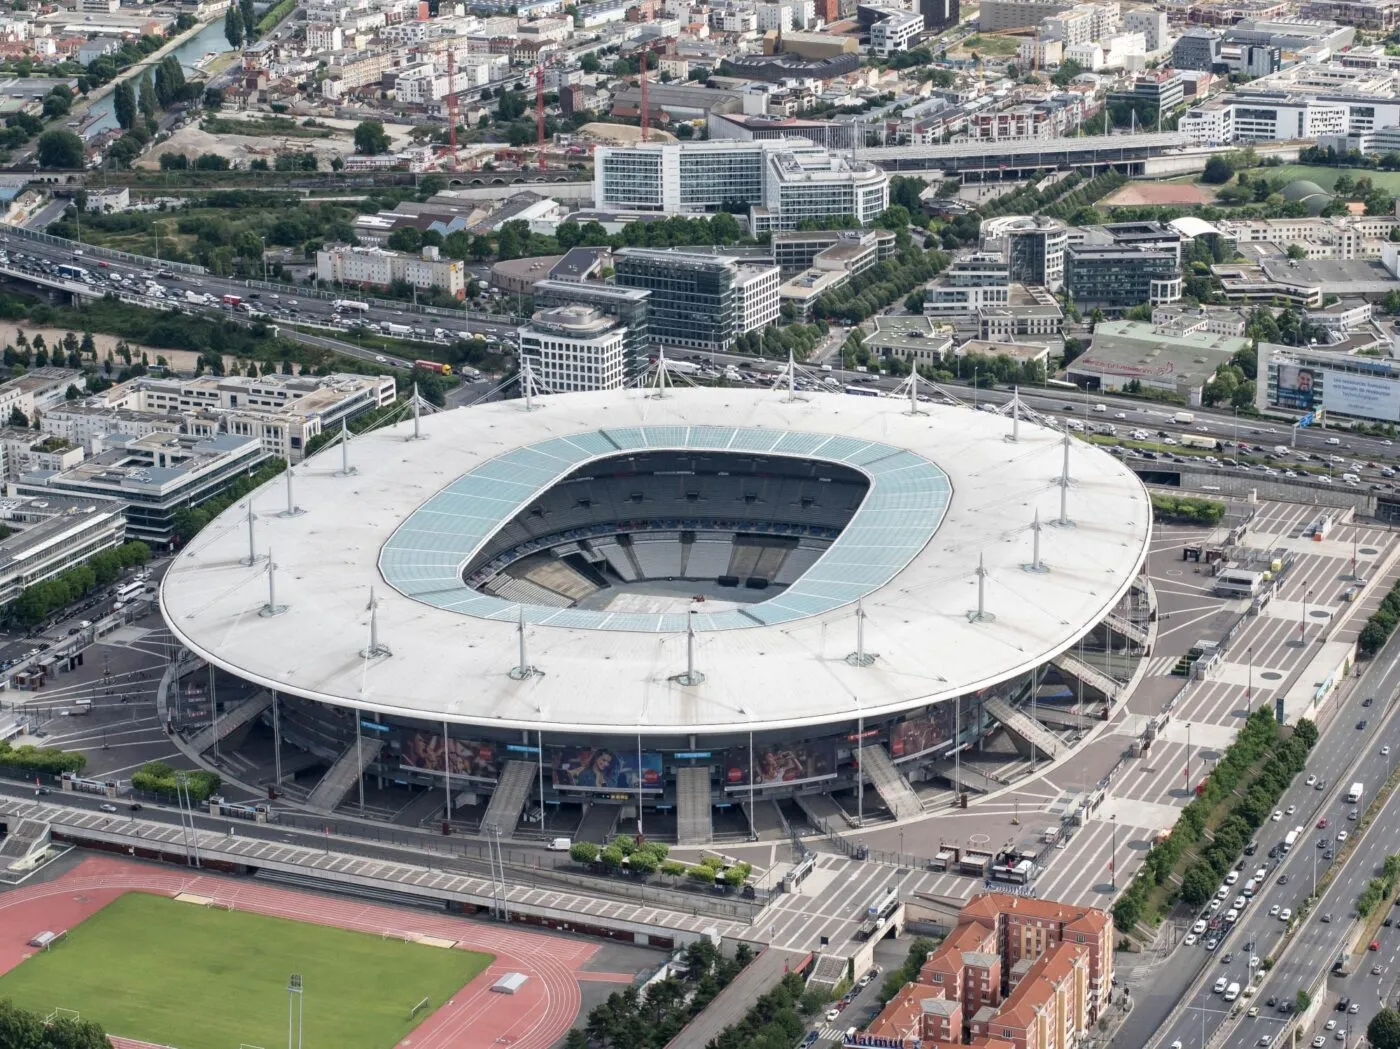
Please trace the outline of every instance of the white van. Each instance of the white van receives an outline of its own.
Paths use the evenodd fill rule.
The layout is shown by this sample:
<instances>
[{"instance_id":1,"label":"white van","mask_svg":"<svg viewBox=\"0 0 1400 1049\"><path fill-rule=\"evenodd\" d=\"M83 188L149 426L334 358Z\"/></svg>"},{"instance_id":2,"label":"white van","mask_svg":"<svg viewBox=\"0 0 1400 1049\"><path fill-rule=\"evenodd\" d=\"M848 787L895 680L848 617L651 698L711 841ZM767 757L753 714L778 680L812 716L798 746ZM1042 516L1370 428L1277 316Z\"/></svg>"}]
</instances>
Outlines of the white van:
<instances>
[{"instance_id":1,"label":"white van","mask_svg":"<svg viewBox=\"0 0 1400 1049\"><path fill-rule=\"evenodd\" d=\"M1346 484L1354 486L1360 484L1360 477L1353 473L1344 473L1341 478Z\"/></svg>"},{"instance_id":2,"label":"white van","mask_svg":"<svg viewBox=\"0 0 1400 1049\"><path fill-rule=\"evenodd\" d=\"M571 839L567 837L559 837L553 839L547 847L548 851L562 851L566 852L570 850L572 843Z\"/></svg>"},{"instance_id":3,"label":"white van","mask_svg":"<svg viewBox=\"0 0 1400 1049\"><path fill-rule=\"evenodd\" d=\"M1333 446L1339 446L1341 443L1339 438L1335 437L1330 437L1326 439L1326 444Z\"/></svg>"},{"instance_id":4,"label":"white van","mask_svg":"<svg viewBox=\"0 0 1400 1049\"><path fill-rule=\"evenodd\" d=\"M1100 403L1094 405L1092 409L1093 413L1107 413L1107 405Z\"/></svg>"},{"instance_id":5,"label":"white van","mask_svg":"<svg viewBox=\"0 0 1400 1049\"><path fill-rule=\"evenodd\" d=\"M1217 994L1223 994L1226 990L1229 982L1226 976L1220 976L1215 983L1213 991Z\"/></svg>"},{"instance_id":6,"label":"white van","mask_svg":"<svg viewBox=\"0 0 1400 1049\"><path fill-rule=\"evenodd\" d=\"M1240 984L1237 982L1231 982L1226 990L1224 994L1224 1000L1228 1002L1234 1001L1240 996Z\"/></svg>"}]
</instances>

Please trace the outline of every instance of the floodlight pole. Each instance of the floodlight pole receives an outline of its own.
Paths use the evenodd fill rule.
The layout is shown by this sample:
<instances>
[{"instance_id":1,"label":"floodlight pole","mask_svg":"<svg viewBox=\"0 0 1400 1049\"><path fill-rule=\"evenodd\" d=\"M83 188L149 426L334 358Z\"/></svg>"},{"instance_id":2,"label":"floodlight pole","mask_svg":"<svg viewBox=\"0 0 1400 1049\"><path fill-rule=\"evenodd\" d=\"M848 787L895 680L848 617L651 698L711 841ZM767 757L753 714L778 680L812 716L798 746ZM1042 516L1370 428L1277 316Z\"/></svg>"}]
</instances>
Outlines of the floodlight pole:
<instances>
[{"instance_id":1,"label":"floodlight pole","mask_svg":"<svg viewBox=\"0 0 1400 1049\"><path fill-rule=\"evenodd\" d=\"M644 836L643 813L643 786L644 782L643 767L642 735L639 730L637 737L637 827L639 840Z\"/></svg>"},{"instance_id":2,"label":"floodlight pole","mask_svg":"<svg viewBox=\"0 0 1400 1049\"><path fill-rule=\"evenodd\" d=\"M282 769L280 723L280 705L278 693L274 690L272 694L272 707L274 738L274 783L280 789L282 777Z\"/></svg>"},{"instance_id":3,"label":"floodlight pole","mask_svg":"<svg viewBox=\"0 0 1400 1049\"><path fill-rule=\"evenodd\" d=\"M450 823L452 816L450 769L450 739L448 722L443 720L443 735L445 803L445 820Z\"/></svg>"},{"instance_id":4,"label":"floodlight pole","mask_svg":"<svg viewBox=\"0 0 1400 1049\"><path fill-rule=\"evenodd\" d=\"M288 1032L288 1049L301 1049L302 1040L303 990L302 976L298 974L290 974L287 988L289 996ZM295 1045L293 1039L293 1023L295 1017L295 1024Z\"/></svg>"},{"instance_id":5,"label":"floodlight pole","mask_svg":"<svg viewBox=\"0 0 1400 1049\"><path fill-rule=\"evenodd\" d=\"M355 742L357 761L358 777L357 781L358 787L358 799L360 814L364 815L364 774L363 753L361 745L361 713L358 708L352 708L355 719Z\"/></svg>"},{"instance_id":6,"label":"floodlight pole","mask_svg":"<svg viewBox=\"0 0 1400 1049\"><path fill-rule=\"evenodd\" d=\"M537 730L537 741L538 745L537 756L538 773L540 796L540 836L544 838L545 828L545 785L543 755L543 739L542 730Z\"/></svg>"}]
</instances>

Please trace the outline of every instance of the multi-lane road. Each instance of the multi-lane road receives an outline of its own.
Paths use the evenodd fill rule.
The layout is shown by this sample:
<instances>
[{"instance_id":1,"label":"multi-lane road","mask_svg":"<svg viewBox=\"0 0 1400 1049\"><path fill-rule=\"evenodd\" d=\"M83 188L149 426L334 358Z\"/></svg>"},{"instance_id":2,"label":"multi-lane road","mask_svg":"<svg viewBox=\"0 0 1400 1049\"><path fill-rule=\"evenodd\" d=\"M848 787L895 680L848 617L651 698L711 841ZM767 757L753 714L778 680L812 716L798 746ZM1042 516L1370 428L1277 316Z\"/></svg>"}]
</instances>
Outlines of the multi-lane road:
<instances>
[{"instance_id":1,"label":"multi-lane road","mask_svg":"<svg viewBox=\"0 0 1400 1049\"><path fill-rule=\"evenodd\" d=\"M1277 917L1283 907L1297 911L1327 870L1326 852L1340 852L1339 832L1353 833L1357 826L1348 817L1353 809L1363 812L1400 754L1400 723L1394 719L1392 698L1400 691L1400 645L1392 645L1367 671L1346 708L1337 712L1312 754L1307 768L1278 802L1285 814L1280 821L1267 821L1255 836L1261 847L1255 856L1246 858L1240 881L1233 887L1220 912L1232 902L1249 874L1262 865L1269 873L1262 889L1247 905L1240 919L1211 953L1201 944L1177 948L1189 965L1199 965L1202 973L1181 1008L1150 1044L1161 1048L1179 1040L1186 1047L1206 1045L1233 1010L1212 988L1219 977L1247 985L1251 958L1276 957L1288 926ZM1351 927L1352 905L1387 854L1400 851L1400 800L1392 800L1345 862L1322 900L1303 920L1298 942L1268 975L1252 1001L1240 1000L1240 1013L1252 1004L1260 1006L1260 1016L1243 1020L1229 1040L1231 1048L1257 1044L1262 1036L1277 1032L1290 1016L1264 1005L1270 995L1291 1003L1300 989L1310 990L1321 971L1330 967ZM1305 828L1296 847L1280 861L1270 861L1266 853L1296 825ZM1364 783L1367 793L1357 805L1348 804L1345 795L1352 781ZM1346 984L1364 979L1359 975L1337 983L1349 994ZM1309 776L1319 777L1324 789L1306 784ZM1366 697L1374 697L1374 706L1362 706ZM1364 718L1366 730L1356 728Z\"/></svg>"}]
</instances>

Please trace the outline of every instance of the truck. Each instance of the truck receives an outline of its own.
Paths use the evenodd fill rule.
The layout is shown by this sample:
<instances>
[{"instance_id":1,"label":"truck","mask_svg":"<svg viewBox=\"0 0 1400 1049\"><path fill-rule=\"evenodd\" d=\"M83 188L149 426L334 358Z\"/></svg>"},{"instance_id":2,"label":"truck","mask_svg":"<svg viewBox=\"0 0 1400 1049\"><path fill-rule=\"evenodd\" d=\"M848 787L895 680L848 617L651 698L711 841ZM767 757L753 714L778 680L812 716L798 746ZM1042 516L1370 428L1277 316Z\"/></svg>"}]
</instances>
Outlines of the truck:
<instances>
[{"instance_id":1,"label":"truck","mask_svg":"<svg viewBox=\"0 0 1400 1049\"><path fill-rule=\"evenodd\" d=\"M408 326L385 321L380 324L381 331L387 335L397 336L402 337L411 334L412 328Z\"/></svg>"},{"instance_id":2,"label":"truck","mask_svg":"<svg viewBox=\"0 0 1400 1049\"><path fill-rule=\"evenodd\" d=\"M231 294L225 294L220 298L223 304L231 307L235 307L241 304L242 298L239 296Z\"/></svg>"},{"instance_id":3,"label":"truck","mask_svg":"<svg viewBox=\"0 0 1400 1049\"><path fill-rule=\"evenodd\" d=\"M1346 798L1348 803L1356 803L1361 799L1364 789L1363 782L1353 782L1349 788Z\"/></svg>"},{"instance_id":4,"label":"truck","mask_svg":"<svg viewBox=\"0 0 1400 1049\"><path fill-rule=\"evenodd\" d=\"M694 374L700 371L699 365L689 361L666 359L665 364L667 371L679 374Z\"/></svg>"},{"instance_id":5,"label":"truck","mask_svg":"<svg viewBox=\"0 0 1400 1049\"><path fill-rule=\"evenodd\" d=\"M1193 413L1181 411L1174 414L1171 420L1175 423L1183 425L1191 425L1196 421Z\"/></svg>"},{"instance_id":6,"label":"truck","mask_svg":"<svg viewBox=\"0 0 1400 1049\"><path fill-rule=\"evenodd\" d=\"M357 300L335 299L332 304L335 311L340 312L347 312L364 313L368 312L369 308L368 304Z\"/></svg>"},{"instance_id":7,"label":"truck","mask_svg":"<svg viewBox=\"0 0 1400 1049\"><path fill-rule=\"evenodd\" d=\"M187 289L185 293L185 297L188 302L195 305L202 305L204 301L204 297L202 293L197 292L193 290Z\"/></svg>"},{"instance_id":8,"label":"truck","mask_svg":"<svg viewBox=\"0 0 1400 1049\"><path fill-rule=\"evenodd\" d=\"M434 361L426 360L414 360L413 367L437 374L446 375L452 374L452 369L450 365Z\"/></svg>"},{"instance_id":9,"label":"truck","mask_svg":"<svg viewBox=\"0 0 1400 1049\"><path fill-rule=\"evenodd\" d=\"M1213 451L1221 451L1220 442L1210 437L1196 434L1184 433L1178 437L1181 446L1203 449Z\"/></svg>"},{"instance_id":10,"label":"truck","mask_svg":"<svg viewBox=\"0 0 1400 1049\"><path fill-rule=\"evenodd\" d=\"M899 903L897 886L892 883L885 886L870 903L865 910L864 919L856 933L858 939L867 939L875 933L881 924L893 914Z\"/></svg>"},{"instance_id":11,"label":"truck","mask_svg":"<svg viewBox=\"0 0 1400 1049\"><path fill-rule=\"evenodd\" d=\"M1288 854L1299 839L1300 835L1299 830L1295 829L1286 834L1283 844L1283 853Z\"/></svg>"}]
</instances>

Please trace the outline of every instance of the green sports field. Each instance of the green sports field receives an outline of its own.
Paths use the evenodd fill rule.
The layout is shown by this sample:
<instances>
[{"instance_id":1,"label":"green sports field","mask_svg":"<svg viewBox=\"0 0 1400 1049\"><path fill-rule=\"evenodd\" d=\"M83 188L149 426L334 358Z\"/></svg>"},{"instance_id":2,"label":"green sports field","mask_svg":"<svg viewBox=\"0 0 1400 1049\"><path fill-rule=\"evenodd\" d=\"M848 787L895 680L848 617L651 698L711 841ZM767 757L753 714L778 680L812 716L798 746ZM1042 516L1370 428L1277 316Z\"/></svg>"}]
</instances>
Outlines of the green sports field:
<instances>
[{"instance_id":1,"label":"green sports field","mask_svg":"<svg viewBox=\"0 0 1400 1049\"><path fill-rule=\"evenodd\" d=\"M206 908L134 891L119 898L70 931L66 941L23 962L0 979L0 999L12 999L19 1007L47 1013L56 1008L74 1009L112 1033L182 1049L230 1049L241 1044L272 1047L286 1043L289 974L301 973L304 986L304 1043L311 1048L388 1049L490 964L491 955L410 944L377 936L235 911ZM431 1004L410 1021L410 1010L426 996Z\"/></svg>"}]
</instances>

